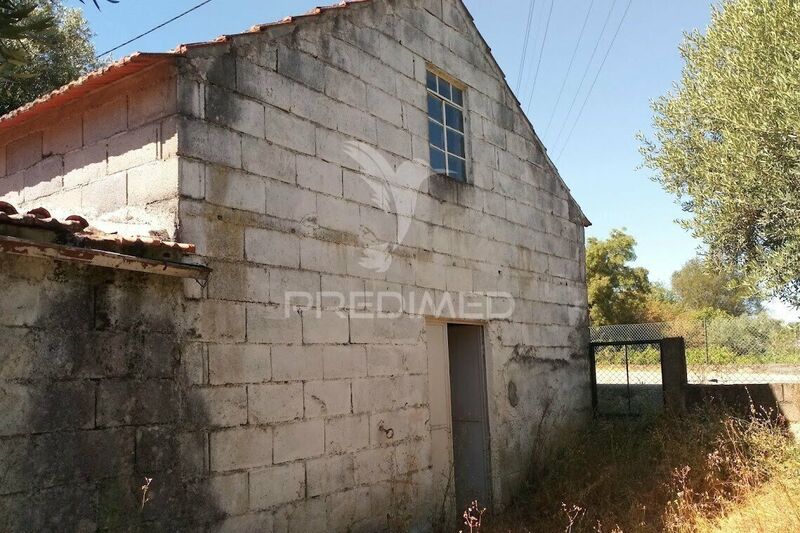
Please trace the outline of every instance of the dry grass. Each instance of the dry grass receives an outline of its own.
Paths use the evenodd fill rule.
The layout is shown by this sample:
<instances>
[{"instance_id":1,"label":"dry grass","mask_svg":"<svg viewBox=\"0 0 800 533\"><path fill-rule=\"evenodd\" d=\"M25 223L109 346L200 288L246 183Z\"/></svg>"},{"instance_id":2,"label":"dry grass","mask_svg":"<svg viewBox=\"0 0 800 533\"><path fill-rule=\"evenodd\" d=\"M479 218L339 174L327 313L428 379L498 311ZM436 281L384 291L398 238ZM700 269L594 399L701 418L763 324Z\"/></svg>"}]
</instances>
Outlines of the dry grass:
<instances>
[{"instance_id":1,"label":"dry grass","mask_svg":"<svg viewBox=\"0 0 800 533\"><path fill-rule=\"evenodd\" d=\"M743 419L709 406L681 418L663 415L645 420L599 420L549 462L547 470L533 474L531 484L503 516L485 518L483 532L676 532L703 531L707 532L800 531L800 453L781 424L761 415Z\"/></svg>"}]
</instances>

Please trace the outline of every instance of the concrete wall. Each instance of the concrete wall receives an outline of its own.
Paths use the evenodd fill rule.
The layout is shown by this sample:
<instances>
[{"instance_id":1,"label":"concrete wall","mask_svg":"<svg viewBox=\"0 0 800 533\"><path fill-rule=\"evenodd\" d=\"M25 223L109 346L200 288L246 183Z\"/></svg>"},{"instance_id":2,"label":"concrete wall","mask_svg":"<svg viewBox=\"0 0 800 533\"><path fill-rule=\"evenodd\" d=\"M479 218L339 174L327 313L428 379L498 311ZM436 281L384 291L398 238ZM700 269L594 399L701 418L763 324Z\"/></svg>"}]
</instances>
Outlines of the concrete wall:
<instances>
[{"instance_id":1,"label":"concrete wall","mask_svg":"<svg viewBox=\"0 0 800 533\"><path fill-rule=\"evenodd\" d=\"M192 49L180 67L178 152L181 159L181 239L197 243L199 257L215 270L206 289L187 292L206 316L198 333L208 344L209 387L247 390L248 419L240 427L211 435L211 471L245 473L249 476L250 512L231 519L235 524L269 519L282 530L320 530L324 524L373 530L429 522L443 496L434 489L428 389L442 386L428 381L426 317L406 308L399 319L355 318L348 303L324 302L320 317L316 307L299 311L283 308L285 290L430 292L438 296L466 291L508 290L517 303L512 318L486 323L493 484L496 503L507 502L529 470L532 457L541 457L560 432L581 424L591 413L586 348L587 312L582 221L482 44L457 1L375 2L260 34L236 37L223 44ZM345 151L352 140L373 147L395 168L428 158L425 76L427 60L467 85L468 132L471 158L469 185L433 175L419 184L404 182L402 171L392 177L392 190L413 192L417 204L412 217L375 208L364 180L365 169ZM404 222L410 228L385 273L364 268L361 259L374 234L389 242ZM263 447L273 452L242 461L214 450ZM395 429L389 440L379 427ZM216 322L224 317L230 327L224 329Z\"/></svg>"},{"instance_id":2,"label":"concrete wall","mask_svg":"<svg viewBox=\"0 0 800 533\"><path fill-rule=\"evenodd\" d=\"M81 214L94 223L114 224L113 230L131 227L130 233L153 230L172 237L176 230L178 161L176 157L176 84L174 66L158 65L92 93L83 98L0 133L0 198L24 209L43 206L55 215Z\"/></svg>"},{"instance_id":3,"label":"concrete wall","mask_svg":"<svg viewBox=\"0 0 800 533\"><path fill-rule=\"evenodd\" d=\"M248 506L246 474L210 472L208 465L209 429L239 425L247 419L244 390L207 391L197 387L205 381L204 344L194 343L182 312L182 285L174 279L56 263L47 260L0 255L0 347L0 531L76 531L150 529L161 531L200 530L200 525L228 515L244 512ZM141 510L141 488L145 477L152 477L152 501Z\"/></svg>"}]
</instances>

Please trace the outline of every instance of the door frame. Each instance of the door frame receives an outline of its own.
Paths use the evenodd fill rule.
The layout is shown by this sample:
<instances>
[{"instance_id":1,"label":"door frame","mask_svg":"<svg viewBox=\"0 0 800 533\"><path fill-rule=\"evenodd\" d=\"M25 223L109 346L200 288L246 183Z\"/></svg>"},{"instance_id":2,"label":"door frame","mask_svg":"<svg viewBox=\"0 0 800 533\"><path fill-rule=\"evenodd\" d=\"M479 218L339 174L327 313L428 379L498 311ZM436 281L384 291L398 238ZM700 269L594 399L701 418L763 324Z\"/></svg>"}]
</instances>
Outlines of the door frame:
<instances>
[{"instance_id":1,"label":"door frame","mask_svg":"<svg viewBox=\"0 0 800 533\"><path fill-rule=\"evenodd\" d=\"M482 350L484 373L486 428L487 448L486 453L489 497L491 501L479 503L491 509L497 508L498 481L494 475L497 456L492 436L495 425L495 413L489 401L492 397L494 377L490 345L490 323L486 321L447 319L436 317L426 317L426 345L428 360L428 392L430 419L431 447L431 459L433 471L433 493L437 507L436 511L445 520L453 521L463 510L455 510L454 460L452 430L452 412L449 365L450 359L448 343L448 324L480 326L482 330Z\"/></svg>"}]
</instances>

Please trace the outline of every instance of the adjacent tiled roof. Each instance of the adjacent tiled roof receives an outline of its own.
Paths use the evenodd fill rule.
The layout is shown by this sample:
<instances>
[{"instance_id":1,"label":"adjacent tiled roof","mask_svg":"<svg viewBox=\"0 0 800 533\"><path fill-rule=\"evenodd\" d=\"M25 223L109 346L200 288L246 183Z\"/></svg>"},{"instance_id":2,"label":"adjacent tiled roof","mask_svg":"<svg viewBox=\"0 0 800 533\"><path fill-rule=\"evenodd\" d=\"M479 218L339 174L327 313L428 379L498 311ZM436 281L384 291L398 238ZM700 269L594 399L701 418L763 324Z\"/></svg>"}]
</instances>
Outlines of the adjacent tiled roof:
<instances>
[{"instance_id":1,"label":"adjacent tiled roof","mask_svg":"<svg viewBox=\"0 0 800 533\"><path fill-rule=\"evenodd\" d=\"M48 230L52 232L65 244L87 248L110 251L123 251L136 255L150 255L154 252L159 253L167 252L194 253L196 248L194 244L181 243L163 240L149 236L126 236L101 232L90 227L89 223L82 217L75 215L68 216L63 221L52 217L46 209L40 207L21 214L14 206L6 202L0 201L0 226L8 226Z\"/></svg>"},{"instance_id":2,"label":"adjacent tiled roof","mask_svg":"<svg viewBox=\"0 0 800 533\"><path fill-rule=\"evenodd\" d=\"M183 55L192 48L222 43L238 35L243 35L265 31L275 26L294 23L310 17L315 17L332 10L345 8L353 4L367 3L373 0L346 0L336 4L314 8L304 15L285 17L279 21L256 25L245 32L238 34L223 35L208 41L180 45L170 52L162 53L144 53L138 52L111 63L98 70L91 72L0 117L0 129L5 129L41 112L59 107L90 92L154 65Z\"/></svg>"}]
</instances>

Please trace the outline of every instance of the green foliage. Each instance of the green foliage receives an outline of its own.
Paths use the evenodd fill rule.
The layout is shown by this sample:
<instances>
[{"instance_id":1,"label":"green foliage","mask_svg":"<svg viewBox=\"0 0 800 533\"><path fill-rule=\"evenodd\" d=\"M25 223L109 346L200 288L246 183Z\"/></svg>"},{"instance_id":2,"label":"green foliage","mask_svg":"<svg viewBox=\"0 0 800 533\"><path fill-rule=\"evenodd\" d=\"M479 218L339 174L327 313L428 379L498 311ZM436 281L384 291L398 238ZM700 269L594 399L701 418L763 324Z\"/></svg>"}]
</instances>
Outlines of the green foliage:
<instances>
[{"instance_id":1,"label":"green foliage","mask_svg":"<svg viewBox=\"0 0 800 533\"><path fill-rule=\"evenodd\" d=\"M672 275L672 288L679 301L687 307L694 310L701 310L706 308L719 310L734 316L745 314L755 314L762 310L760 300L754 294L741 277L724 270L715 269L698 258L689 261L679 270Z\"/></svg>"},{"instance_id":2,"label":"green foliage","mask_svg":"<svg viewBox=\"0 0 800 533\"><path fill-rule=\"evenodd\" d=\"M25 36L18 42L18 46L26 50L26 60L15 63L14 77L0 78L0 116L34 99L63 85L100 66L95 57L95 50L90 40L92 35L87 23L79 10L66 8L59 2L52 2L48 0L39 0L34 16L53 21L54 25L50 30L39 33L35 37Z\"/></svg>"},{"instance_id":3,"label":"green foliage","mask_svg":"<svg viewBox=\"0 0 800 533\"><path fill-rule=\"evenodd\" d=\"M800 200L800 34L800 2L793 0L724 0L713 9L711 23L705 35L695 32L686 36L680 50L685 62L682 78L673 91L653 103L655 140L643 140L642 152L647 166L657 171L656 179L682 202L684 210L691 215L683 224L704 242L718 268L733 266L789 303L800 306Z\"/></svg>"},{"instance_id":4,"label":"green foliage","mask_svg":"<svg viewBox=\"0 0 800 533\"><path fill-rule=\"evenodd\" d=\"M587 264L587 277L591 319L593 326L641 322L645 315L646 301L651 288L646 269L629 265L636 257L634 250L636 242L634 238L622 230L614 229L606 240L589 238L587 242L586 260Z\"/></svg>"},{"instance_id":5,"label":"green foliage","mask_svg":"<svg viewBox=\"0 0 800 533\"><path fill-rule=\"evenodd\" d=\"M55 21L45 10L37 9L37 2L25 0L0 0L0 79L11 77L15 75L15 69L25 64L28 59L28 52L25 45L25 41L34 41L52 32L55 26Z\"/></svg>"}]
</instances>

